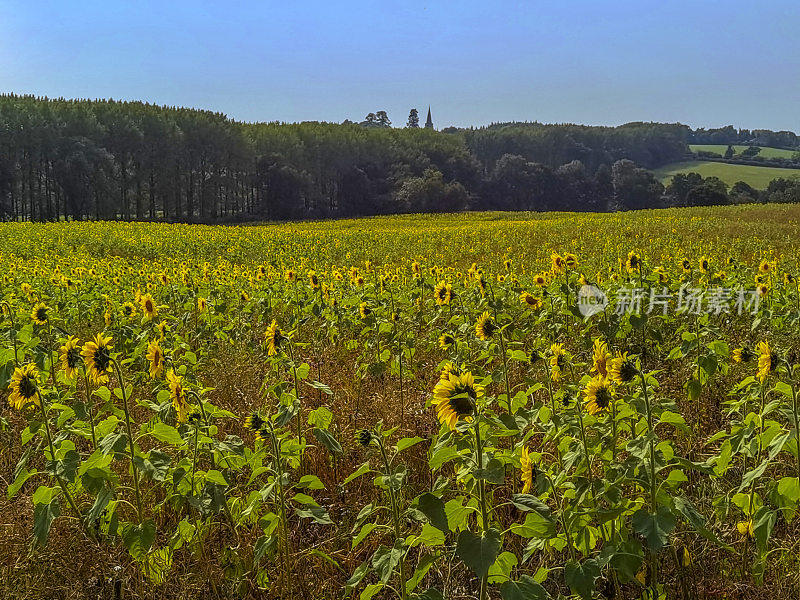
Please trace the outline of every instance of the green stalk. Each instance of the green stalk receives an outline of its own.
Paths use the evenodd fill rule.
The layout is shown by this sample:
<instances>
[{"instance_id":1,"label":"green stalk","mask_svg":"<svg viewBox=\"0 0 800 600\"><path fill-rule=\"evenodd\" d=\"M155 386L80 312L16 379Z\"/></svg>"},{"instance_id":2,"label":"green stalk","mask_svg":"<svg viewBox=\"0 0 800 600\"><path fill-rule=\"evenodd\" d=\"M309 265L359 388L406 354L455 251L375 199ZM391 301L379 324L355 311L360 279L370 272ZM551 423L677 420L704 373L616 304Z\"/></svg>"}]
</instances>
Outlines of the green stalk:
<instances>
[{"instance_id":1,"label":"green stalk","mask_svg":"<svg viewBox=\"0 0 800 600\"><path fill-rule=\"evenodd\" d=\"M649 437L650 489L651 509L655 515L656 509L656 500L657 494L655 464L655 457L653 416L644 373L639 369L639 374L641 381L642 389L646 407ZM653 597L657 598L657 569L658 565L655 553L651 553L651 585Z\"/></svg>"},{"instance_id":2,"label":"green stalk","mask_svg":"<svg viewBox=\"0 0 800 600\"><path fill-rule=\"evenodd\" d=\"M488 515L485 490L485 483L482 478L478 480L478 488L481 513L481 520L482 532L486 531L488 527ZM483 469L482 442L480 434L480 418L476 417L474 429L475 437L476 449L477 467L480 472ZM480 585L480 600L486 600L488 591L488 573L482 577Z\"/></svg>"},{"instance_id":3,"label":"green stalk","mask_svg":"<svg viewBox=\"0 0 800 600\"><path fill-rule=\"evenodd\" d=\"M290 565L290 546L288 526L285 505L286 507L285 492L283 482L283 473L280 455L280 447L272 424L270 421L270 439L275 457L277 470L276 475L278 482L280 505L280 511L284 542L284 567L286 576L287 594L287 598L292 598L292 581Z\"/></svg>"},{"instance_id":4,"label":"green stalk","mask_svg":"<svg viewBox=\"0 0 800 600\"><path fill-rule=\"evenodd\" d=\"M390 482L387 487L389 491L390 500L392 507L392 516L395 534L395 543L401 540L400 520L399 507L395 493ZM402 600L406 600L406 586L405 565L404 556L401 555L399 564L400 590ZM390 477L390 463L388 459L382 439L376 436L376 439L380 449L386 472L386 476Z\"/></svg>"},{"instance_id":5,"label":"green stalk","mask_svg":"<svg viewBox=\"0 0 800 600\"><path fill-rule=\"evenodd\" d=\"M139 485L138 470L134 461L134 445L130 415L127 395L120 367L117 361L112 358L108 358L114 367L121 391L126 425L126 430L128 438L132 473L133 477L137 510L140 526L143 521L143 513L140 488Z\"/></svg>"}]
</instances>

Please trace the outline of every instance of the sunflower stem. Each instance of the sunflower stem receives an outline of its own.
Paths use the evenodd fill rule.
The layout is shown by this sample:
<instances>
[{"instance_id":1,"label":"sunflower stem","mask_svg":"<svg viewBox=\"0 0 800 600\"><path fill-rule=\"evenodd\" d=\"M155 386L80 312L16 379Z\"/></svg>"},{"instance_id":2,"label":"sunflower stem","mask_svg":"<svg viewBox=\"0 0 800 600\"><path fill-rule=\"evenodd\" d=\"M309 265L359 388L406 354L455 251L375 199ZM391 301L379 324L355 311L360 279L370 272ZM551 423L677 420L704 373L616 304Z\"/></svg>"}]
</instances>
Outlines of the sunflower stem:
<instances>
[{"instance_id":1,"label":"sunflower stem","mask_svg":"<svg viewBox=\"0 0 800 600\"><path fill-rule=\"evenodd\" d=\"M392 516L395 535L395 544L401 541L400 519L399 506L394 489L390 480L387 486L392 507ZM403 554L401 555L399 564L400 590L401 599L405 600L407 595L406 590L405 561ZM378 443L385 468L387 480L391 478L391 469L390 462L386 453L383 441L381 437L375 437Z\"/></svg>"},{"instance_id":2,"label":"sunflower stem","mask_svg":"<svg viewBox=\"0 0 800 600\"><path fill-rule=\"evenodd\" d=\"M488 529L488 515L485 490L485 483L482 475L478 480L478 487L481 516L481 522L482 534ZM476 460L478 471L483 471L483 449L480 431L480 417L476 416L474 428L476 448ZM487 596L488 573L481 578L480 587L480 600L486 600Z\"/></svg>"},{"instance_id":3,"label":"sunflower stem","mask_svg":"<svg viewBox=\"0 0 800 600\"><path fill-rule=\"evenodd\" d=\"M130 413L128 403L127 393L119 364L115 359L109 358L110 363L113 365L121 391L129 446L132 476L133 476L136 503L139 522L140 526L143 521L143 513L141 495L139 484L138 469L134 460L135 455Z\"/></svg>"}]
</instances>

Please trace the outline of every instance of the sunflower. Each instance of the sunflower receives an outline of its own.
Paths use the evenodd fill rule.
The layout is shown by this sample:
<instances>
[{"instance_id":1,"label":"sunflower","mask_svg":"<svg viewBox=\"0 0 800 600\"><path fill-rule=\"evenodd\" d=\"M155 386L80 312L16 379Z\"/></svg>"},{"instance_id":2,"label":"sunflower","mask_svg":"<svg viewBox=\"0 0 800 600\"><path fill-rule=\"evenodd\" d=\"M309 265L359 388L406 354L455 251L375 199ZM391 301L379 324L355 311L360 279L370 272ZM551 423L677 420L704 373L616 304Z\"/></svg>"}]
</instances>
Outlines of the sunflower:
<instances>
[{"instance_id":1,"label":"sunflower","mask_svg":"<svg viewBox=\"0 0 800 600\"><path fill-rule=\"evenodd\" d=\"M684 273L687 274L691 273L692 270L691 263L688 258L684 258L681 262L681 266Z\"/></svg>"},{"instance_id":2,"label":"sunflower","mask_svg":"<svg viewBox=\"0 0 800 600\"><path fill-rule=\"evenodd\" d=\"M759 272L764 274L769 273L772 269L772 265L769 261L765 260L762 260L759 265Z\"/></svg>"},{"instance_id":3,"label":"sunflower","mask_svg":"<svg viewBox=\"0 0 800 600\"><path fill-rule=\"evenodd\" d=\"M549 360L551 371L551 379L554 381L559 381L561 377L562 372L565 362L566 351L564 349L562 344L556 343L551 344L551 355Z\"/></svg>"},{"instance_id":4,"label":"sunflower","mask_svg":"<svg viewBox=\"0 0 800 600\"><path fill-rule=\"evenodd\" d=\"M613 382L617 384L621 384L629 382L636 376L638 370L635 363L631 357L629 357L627 351L614 357L610 362L608 369L608 378Z\"/></svg>"},{"instance_id":5,"label":"sunflower","mask_svg":"<svg viewBox=\"0 0 800 600\"><path fill-rule=\"evenodd\" d=\"M548 277L544 274L540 273L534 277L534 282L537 286L542 287L546 286L548 282Z\"/></svg>"},{"instance_id":6,"label":"sunflower","mask_svg":"<svg viewBox=\"0 0 800 600\"><path fill-rule=\"evenodd\" d=\"M594 340L593 349L593 366L590 372L597 373L603 377L607 377L608 373L609 363L612 358L607 345L602 339L598 338Z\"/></svg>"},{"instance_id":7,"label":"sunflower","mask_svg":"<svg viewBox=\"0 0 800 600\"><path fill-rule=\"evenodd\" d=\"M198 313L203 313L207 310L208 306L207 301L204 297L198 297L197 300L197 309Z\"/></svg>"},{"instance_id":8,"label":"sunflower","mask_svg":"<svg viewBox=\"0 0 800 600\"><path fill-rule=\"evenodd\" d=\"M284 279L288 282L292 282L296 279L296 275L294 271L290 269L286 269L284 273Z\"/></svg>"},{"instance_id":9,"label":"sunflower","mask_svg":"<svg viewBox=\"0 0 800 600\"><path fill-rule=\"evenodd\" d=\"M452 431L460 417L469 418L474 411L476 399L483 395L484 387L474 383L474 376L469 371L457 375L450 373L447 379L440 379L433 391L432 404L437 407L437 415L440 423L447 424Z\"/></svg>"},{"instance_id":10,"label":"sunflower","mask_svg":"<svg viewBox=\"0 0 800 600\"><path fill-rule=\"evenodd\" d=\"M32 402L35 406L39 407L39 398L37 393L38 387L37 381L39 374L35 364L28 364L21 367L15 368L8 389L10 393L8 400L11 407L20 410L27 405Z\"/></svg>"},{"instance_id":11,"label":"sunflower","mask_svg":"<svg viewBox=\"0 0 800 600\"><path fill-rule=\"evenodd\" d=\"M261 430L265 424L264 418L263 420L258 413L254 411L246 417L244 425L247 429L257 432Z\"/></svg>"},{"instance_id":12,"label":"sunflower","mask_svg":"<svg viewBox=\"0 0 800 600\"><path fill-rule=\"evenodd\" d=\"M136 312L136 309L133 303L127 302L123 304L121 311L124 316L129 318L135 316Z\"/></svg>"},{"instance_id":13,"label":"sunflower","mask_svg":"<svg viewBox=\"0 0 800 600\"><path fill-rule=\"evenodd\" d=\"M769 375L777 366L777 362L778 362L776 353L772 351L767 341L762 341L757 344L756 348L758 355L758 365L757 378L763 383Z\"/></svg>"},{"instance_id":14,"label":"sunflower","mask_svg":"<svg viewBox=\"0 0 800 600\"><path fill-rule=\"evenodd\" d=\"M281 345L287 338L278 325L275 319L273 319L265 334L268 346L268 356L275 356L277 353Z\"/></svg>"},{"instance_id":15,"label":"sunflower","mask_svg":"<svg viewBox=\"0 0 800 600\"><path fill-rule=\"evenodd\" d=\"M154 300L150 294L145 294L140 297L139 301L144 315L148 320L152 320L158 313L158 308Z\"/></svg>"},{"instance_id":16,"label":"sunflower","mask_svg":"<svg viewBox=\"0 0 800 600\"><path fill-rule=\"evenodd\" d=\"M562 256L557 253L553 253L551 256L551 270L554 274L558 274L564 272L564 260Z\"/></svg>"},{"instance_id":17,"label":"sunflower","mask_svg":"<svg viewBox=\"0 0 800 600\"><path fill-rule=\"evenodd\" d=\"M628 272L631 273L640 269L642 264L641 259L638 254L633 251L630 251L625 261L625 267Z\"/></svg>"},{"instance_id":18,"label":"sunflower","mask_svg":"<svg viewBox=\"0 0 800 600\"><path fill-rule=\"evenodd\" d=\"M438 340L438 344L440 348L446 350L450 348L455 342L455 338L451 334L447 333L443 333Z\"/></svg>"},{"instance_id":19,"label":"sunflower","mask_svg":"<svg viewBox=\"0 0 800 600\"><path fill-rule=\"evenodd\" d=\"M688 550L688 549L685 545L680 547L677 551L678 561L681 566L685 567L689 567L692 563L692 559L691 555Z\"/></svg>"},{"instance_id":20,"label":"sunflower","mask_svg":"<svg viewBox=\"0 0 800 600\"><path fill-rule=\"evenodd\" d=\"M360 445L366 447L370 445L373 439L373 434L370 430L366 429L362 429L356 433L356 439Z\"/></svg>"},{"instance_id":21,"label":"sunflower","mask_svg":"<svg viewBox=\"0 0 800 600\"><path fill-rule=\"evenodd\" d=\"M450 375L460 375L462 372L460 368L454 363L448 360L443 366L440 375L440 381L447 381Z\"/></svg>"},{"instance_id":22,"label":"sunflower","mask_svg":"<svg viewBox=\"0 0 800 600\"><path fill-rule=\"evenodd\" d=\"M574 269L577 265L578 261L576 255L567 252L564 256L564 262L567 268Z\"/></svg>"},{"instance_id":23,"label":"sunflower","mask_svg":"<svg viewBox=\"0 0 800 600\"><path fill-rule=\"evenodd\" d=\"M584 389L585 403L586 410L590 414L595 415L609 408L613 401L614 397L614 392L612 384L606 377L600 376L596 376L589 381Z\"/></svg>"},{"instance_id":24,"label":"sunflower","mask_svg":"<svg viewBox=\"0 0 800 600\"><path fill-rule=\"evenodd\" d=\"M757 293L759 297L763 297L767 294L769 290L768 286L764 284L759 284L756 288Z\"/></svg>"},{"instance_id":25,"label":"sunflower","mask_svg":"<svg viewBox=\"0 0 800 600\"><path fill-rule=\"evenodd\" d=\"M317 289L320 285L318 276L314 270L309 270L307 274L309 282L310 287L313 289Z\"/></svg>"},{"instance_id":26,"label":"sunflower","mask_svg":"<svg viewBox=\"0 0 800 600\"><path fill-rule=\"evenodd\" d=\"M476 334L479 339L483 340L487 340L491 339L497 330L497 325L487 311L485 311L478 319L475 325Z\"/></svg>"},{"instance_id":27,"label":"sunflower","mask_svg":"<svg viewBox=\"0 0 800 600\"><path fill-rule=\"evenodd\" d=\"M151 378L155 379L159 377L163 371L164 365L164 355L158 340L149 341L146 358L149 362L149 373Z\"/></svg>"},{"instance_id":28,"label":"sunflower","mask_svg":"<svg viewBox=\"0 0 800 600\"><path fill-rule=\"evenodd\" d=\"M536 475L536 466L530 456L530 454L526 446L523 445L521 457L521 480L523 484L522 494L527 494L532 489L533 481Z\"/></svg>"},{"instance_id":29,"label":"sunflower","mask_svg":"<svg viewBox=\"0 0 800 600\"><path fill-rule=\"evenodd\" d=\"M169 387L173 407L176 413L177 420L181 423L186 422L190 406L189 406L185 390L183 386L183 378L175 373L171 368L166 377Z\"/></svg>"},{"instance_id":30,"label":"sunflower","mask_svg":"<svg viewBox=\"0 0 800 600\"><path fill-rule=\"evenodd\" d=\"M31 314L31 318L34 323L38 325L43 325L47 324L49 317L49 308L46 304L42 302L38 302L33 308Z\"/></svg>"},{"instance_id":31,"label":"sunflower","mask_svg":"<svg viewBox=\"0 0 800 600\"><path fill-rule=\"evenodd\" d=\"M81 354L79 346L79 340L73 336L69 336L63 346L60 347L61 359L62 368L69 379L74 379L77 373L77 369L81 360Z\"/></svg>"},{"instance_id":32,"label":"sunflower","mask_svg":"<svg viewBox=\"0 0 800 600\"><path fill-rule=\"evenodd\" d=\"M704 273L708 273L710 270L710 263L707 257L705 256L704 256L700 258L699 265L700 270Z\"/></svg>"},{"instance_id":33,"label":"sunflower","mask_svg":"<svg viewBox=\"0 0 800 600\"><path fill-rule=\"evenodd\" d=\"M532 310L539 310L542 306L542 300L534 296L527 292L522 292L520 295L520 302L528 306Z\"/></svg>"},{"instance_id":34,"label":"sunflower","mask_svg":"<svg viewBox=\"0 0 800 600\"><path fill-rule=\"evenodd\" d=\"M734 362L739 363L747 363L755 357L755 355L751 349L746 346L745 346L734 349L732 352L732 358Z\"/></svg>"},{"instance_id":35,"label":"sunflower","mask_svg":"<svg viewBox=\"0 0 800 600\"><path fill-rule=\"evenodd\" d=\"M163 320L155 326L158 332L158 339L163 340L167 331L169 326L168 326L167 322Z\"/></svg>"},{"instance_id":36,"label":"sunflower","mask_svg":"<svg viewBox=\"0 0 800 600\"><path fill-rule=\"evenodd\" d=\"M366 302L362 302L359 306L359 314L361 318L362 319L366 319L372 312L372 311L368 306Z\"/></svg>"},{"instance_id":37,"label":"sunflower","mask_svg":"<svg viewBox=\"0 0 800 600\"><path fill-rule=\"evenodd\" d=\"M107 373L111 373L111 358L110 353L113 346L111 343L112 338L99 333L95 336L94 340L84 343L82 351L82 355L89 374L96 383L101 384L105 384L108 379Z\"/></svg>"},{"instance_id":38,"label":"sunflower","mask_svg":"<svg viewBox=\"0 0 800 600\"><path fill-rule=\"evenodd\" d=\"M434 292L435 300L437 305L441 306L445 305L449 305L452 298L452 286L444 281L439 281L435 287Z\"/></svg>"}]
</instances>

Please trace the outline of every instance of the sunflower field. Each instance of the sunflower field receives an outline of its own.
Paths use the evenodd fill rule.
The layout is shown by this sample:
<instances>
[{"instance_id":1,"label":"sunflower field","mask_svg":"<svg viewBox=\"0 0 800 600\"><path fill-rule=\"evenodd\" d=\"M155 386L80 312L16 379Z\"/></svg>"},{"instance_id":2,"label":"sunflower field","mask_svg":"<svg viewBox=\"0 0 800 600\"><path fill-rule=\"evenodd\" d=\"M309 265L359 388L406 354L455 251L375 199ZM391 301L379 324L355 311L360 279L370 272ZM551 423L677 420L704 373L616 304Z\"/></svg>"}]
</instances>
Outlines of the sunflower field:
<instances>
[{"instance_id":1,"label":"sunflower field","mask_svg":"<svg viewBox=\"0 0 800 600\"><path fill-rule=\"evenodd\" d=\"M530 213L432 215L238 227L102 222L0 224L0 482L0 598L542 599L551 598L800 598L800 454L798 450L800 363L800 207L763 205L608 214Z\"/></svg>"}]
</instances>

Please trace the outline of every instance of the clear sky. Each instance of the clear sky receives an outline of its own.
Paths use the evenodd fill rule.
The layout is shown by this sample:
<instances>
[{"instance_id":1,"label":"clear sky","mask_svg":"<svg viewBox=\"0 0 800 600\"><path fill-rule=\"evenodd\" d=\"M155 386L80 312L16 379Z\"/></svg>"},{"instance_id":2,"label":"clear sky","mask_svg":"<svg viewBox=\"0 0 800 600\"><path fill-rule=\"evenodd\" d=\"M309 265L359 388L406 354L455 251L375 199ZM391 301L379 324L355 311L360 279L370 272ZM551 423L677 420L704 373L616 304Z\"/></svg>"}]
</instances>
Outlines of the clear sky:
<instances>
[{"instance_id":1,"label":"clear sky","mask_svg":"<svg viewBox=\"0 0 800 600\"><path fill-rule=\"evenodd\" d=\"M242 121L361 120L367 112L385 109L396 126L404 124L411 106L419 108L422 119L430 103L436 127L478 125L511 120L616 124L637 120L675 122L711 127L732 124L742 127L800 130L800 3L796 0L572 0L509 2L492 0L347 2L332 0L315 2L138 0L0 1L0 91L53 96L128 99L217 110Z\"/></svg>"}]
</instances>

